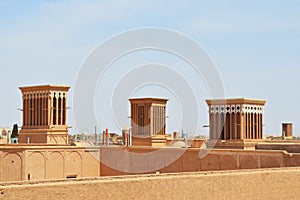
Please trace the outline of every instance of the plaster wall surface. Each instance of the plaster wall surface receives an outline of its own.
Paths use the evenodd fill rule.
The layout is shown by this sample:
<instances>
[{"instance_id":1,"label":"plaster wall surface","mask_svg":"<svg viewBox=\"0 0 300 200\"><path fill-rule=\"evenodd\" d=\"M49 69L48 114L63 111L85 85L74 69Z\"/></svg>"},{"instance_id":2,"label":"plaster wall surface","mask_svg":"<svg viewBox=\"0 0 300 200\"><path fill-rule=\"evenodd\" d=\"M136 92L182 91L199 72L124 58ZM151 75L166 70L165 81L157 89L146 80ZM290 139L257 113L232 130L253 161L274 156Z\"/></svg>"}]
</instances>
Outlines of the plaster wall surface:
<instances>
[{"instance_id":1,"label":"plaster wall surface","mask_svg":"<svg viewBox=\"0 0 300 200\"><path fill-rule=\"evenodd\" d=\"M10 181L31 180L36 180L55 179L87 177L98 176L100 175L100 162L99 164L100 149L98 148L70 147L72 146L15 146L6 146L0 147L0 182Z\"/></svg>"},{"instance_id":2,"label":"plaster wall surface","mask_svg":"<svg viewBox=\"0 0 300 200\"><path fill-rule=\"evenodd\" d=\"M193 148L188 149L180 148L160 148L146 147L132 148L110 147L92 147L54 146L29 146L10 145L6 146L0 146L0 182L27 180L38 180L61 179L87 177L124 175L135 174L160 173L195 172L202 171L231 170L265 168L292 167L300 166L300 153L290 153L280 150L269 151L263 150L228 150L222 149L209 151Z\"/></svg>"},{"instance_id":3,"label":"plaster wall surface","mask_svg":"<svg viewBox=\"0 0 300 200\"><path fill-rule=\"evenodd\" d=\"M181 148L123 148L125 149L105 147L101 148L100 157L101 162L100 165L100 176L107 176L124 175L146 173L165 173L188 172L205 171L226 170L249 169L266 168L291 167L300 166L300 154L296 153L287 153L286 151L278 150L269 151L261 150L227 150L223 149L213 150L187 149Z\"/></svg>"},{"instance_id":4,"label":"plaster wall surface","mask_svg":"<svg viewBox=\"0 0 300 200\"><path fill-rule=\"evenodd\" d=\"M229 171L207 172L169 174L114 177L89 178L70 180L37 181L10 183L6 183L0 184L0 199L6 200L13 199L47 199L51 200L64 199L156 199L236 199L284 199L295 200L300 198L300 168L281 168L279 169L267 169L249 170Z\"/></svg>"},{"instance_id":5,"label":"plaster wall surface","mask_svg":"<svg viewBox=\"0 0 300 200\"><path fill-rule=\"evenodd\" d=\"M274 143L262 143L256 144L256 149L261 150L285 150L291 153L300 153L300 143L282 143L280 140L280 143L272 142Z\"/></svg>"}]
</instances>

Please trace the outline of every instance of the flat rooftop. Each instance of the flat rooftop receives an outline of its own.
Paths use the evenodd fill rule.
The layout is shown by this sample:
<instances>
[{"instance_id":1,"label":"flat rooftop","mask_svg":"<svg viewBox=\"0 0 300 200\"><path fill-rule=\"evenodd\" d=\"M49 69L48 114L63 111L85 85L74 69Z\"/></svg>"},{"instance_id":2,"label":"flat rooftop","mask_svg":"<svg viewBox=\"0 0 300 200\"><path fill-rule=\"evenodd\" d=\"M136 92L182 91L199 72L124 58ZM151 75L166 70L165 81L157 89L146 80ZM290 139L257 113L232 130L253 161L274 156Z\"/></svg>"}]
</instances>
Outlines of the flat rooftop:
<instances>
[{"instance_id":1,"label":"flat rooftop","mask_svg":"<svg viewBox=\"0 0 300 200\"><path fill-rule=\"evenodd\" d=\"M222 105L231 104L243 104L260 105L265 105L266 101L267 100L260 99L244 98L229 98L227 99L206 99L206 103L209 105L215 105L224 104Z\"/></svg>"}]
</instances>

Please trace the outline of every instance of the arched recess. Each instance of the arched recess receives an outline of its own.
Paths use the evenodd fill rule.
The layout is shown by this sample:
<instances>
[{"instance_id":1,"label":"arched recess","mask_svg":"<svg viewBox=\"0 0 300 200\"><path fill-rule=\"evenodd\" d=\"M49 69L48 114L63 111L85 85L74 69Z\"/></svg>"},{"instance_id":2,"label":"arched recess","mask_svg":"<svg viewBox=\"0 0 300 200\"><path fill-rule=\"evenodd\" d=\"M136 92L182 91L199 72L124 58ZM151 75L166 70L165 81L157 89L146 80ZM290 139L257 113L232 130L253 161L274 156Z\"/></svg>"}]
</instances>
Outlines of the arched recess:
<instances>
[{"instance_id":1,"label":"arched recess","mask_svg":"<svg viewBox=\"0 0 300 200\"><path fill-rule=\"evenodd\" d=\"M2 168L1 181L18 181L22 180L22 160L20 156L16 153L8 153L4 156L3 161Z\"/></svg>"},{"instance_id":2,"label":"arched recess","mask_svg":"<svg viewBox=\"0 0 300 200\"><path fill-rule=\"evenodd\" d=\"M243 155L245 156L240 156L240 169L254 169L259 168L258 162L258 158L254 156Z\"/></svg>"},{"instance_id":3,"label":"arched recess","mask_svg":"<svg viewBox=\"0 0 300 200\"><path fill-rule=\"evenodd\" d=\"M258 126L257 115L255 112L254 117L254 130L253 139L258 139Z\"/></svg>"},{"instance_id":4,"label":"arched recess","mask_svg":"<svg viewBox=\"0 0 300 200\"><path fill-rule=\"evenodd\" d=\"M225 119L225 130L226 134L224 139L229 140L230 140L230 137L232 133L231 134L230 127L231 123L230 118L230 113L227 112L225 116L226 116Z\"/></svg>"},{"instance_id":5,"label":"arched recess","mask_svg":"<svg viewBox=\"0 0 300 200\"><path fill-rule=\"evenodd\" d=\"M254 115L252 112L250 115L250 139L254 139L254 127L255 129L254 124Z\"/></svg>"},{"instance_id":6,"label":"arched recess","mask_svg":"<svg viewBox=\"0 0 300 200\"><path fill-rule=\"evenodd\" d=\"M44 125L43 122L43 99L41 96L39 99L39 125L41 125L39 126Z\"/></svg>"},{"instance_id":7,"label":"arched recess","mask_svg":"<svg viewBox=\"0 0 300 200\"><path fill-rule=\"evenodd\" d=\"M62 105L63 111L63 116L62 114L63 118L62 121L62 125L66 125L66 99L67 98L63 97L63 107Z\"/></svg>"},{"instance_id":8,"label":"arched recess","mask_svg":"<svg viewBox=\"0 0 300 200\"><path fill-rule=\"evenodd\" d=\"M281 155L279 156L273 156L269 155L267 156L262 156L260 157L261 161L261 168L277 168L282 167L283 163L282 162L283 159Z\"/></svg>"},{"instance_id":9,"label":"arched recess","mask_svg":"<svg viewBox=\"0 0 300 200\"><path fill-rule=\"evenodd\" d=\"M40 152L34 152L29 156L28 160L27 165L28 163L27 174L28 172L27 177L31 179L29 180L41 180L45 179L45 159L44 155Z\"/></svg>"},{"instance_id":10,"label":"arched recess","mask_svg":"<svg viewBox=\"0 0 300 200\"><path fill-rule=\"evenodd\" d=\"M241 114L238 112L236 115L236 128L237 134L236 132L237 138L235 139L241 139L241 128L242 130L241 121Z\"/></svg>"},{"instance_id":11,"label":"arched recess","mask_svg":"<svg viewBox=\"0 0 300 200\"><path fill-rule=\"evenodd\" d=\"M52 119L53 125L56 125L57 123L57 102L56 93L54 93L53 102L53 115Z\"/></svg>"},{"instance_id":12,"label":"arched recess","mask_svg":"<svg viewBox=\"0 0 300 200\"><path fill-rule=\"evenodd\" d=\"M33 112L34 114L34 106L33 108L34 104L32 96L30 99L30 103L29 112L30 113L29 116L30 121L29 125L32 126L33 126L33 121L34 117Z\"/></svg>"},{"instance_id":13,"label":"arched recess","mask_svg":"<svg viewBox=\"0 0 300 200\"><path fill-rule=\"evenodd\" d=\"M215 139L221 139L220 123L220 115L221 114L217 113L215 115L215 132L216 136Z\"/></svg>"},{"instance_id":14,"label":"arched recess","mask_svg":"<svg viewBox=\"0 0 300 200\"><path fill-rule=\"evenodd\" d=\"M219 164L220 162L220 170L236 170L237 168L237 164L236 155L223 155L225 156L221 156L220 159Z\"/></svg>"},{"instance_id":15,"label":"arched recess","mask_svg":"<svg viewBox=\"0 0 300 200\"><path fill-rule=\"evenodd\" d=\"M66 174L67 178L68 176L77 177L81 177L82 161L81 155L77 152L74 151L69 153L66 159Z\"/></svg>"},{"instance_id":16,"label":"arched recess","mask_svg":"<svg viewBox=\"0 0 300 200\"><path fill-rule=\"evenodd\" d=\"M221 132L220 138L221 140L225 140L225 134L224 136L225 126L224 128L225 124L224 126L225 119L223 111L220 115L220 123L219 121L220 125L220 134Z\"/></svg>"},{"instance_id":17,"label":"arched recess","mask_svg":"<svg viewBox=\"0 0 300 200\"><path fill-rule=\"evenodd\" d=\"M203 158L200 160L201 171L208 171L219 170L219 160L218 155L214 154L209 154L207 155Z\"/></svg>"},{"instance_id":18,"label":"arched recess","mask_svg":"<svg viewBox=\"0 0 300 200\"><path fill-rule=\"evenodd\" d=\"M230 139L237 139L236 124L236 115L233 111L230 115Z\"/></svg>"},{"instance_id":19,"label":"arched recess","mask_svg":"<svg viewBox=\"0 0 300 200\"><path fill-rule=\"evenodd\" d=\"M60 125L62 124L62 99L59 93L58 104L58 118L57 116L58 120L57 124Z\"/></svg>"},{"instance_id":20,"label":"arched recess","mask_svg":"<svg viewBox=\"0 0 300 200\"><path fill-rule=\"evenodd\" d=\"M59 152L51 152L48 158L47 163L47 179L60 179L65 178L64 175L64 159L63 155Z\"/></svg>"},{"instance_id":21,"label":"arched recess","mask_svg":"<svg viewBox=\"0 0 300 200\"><path fill-rule=\"evenodd\" d=\"M100 160L99 162L100 151L86 151L83 153L82 160L82 172L81 176L88 177L96 176L100 176ZM123 163L122 163L123 165L125 164Z\"/></svg>"},{"instance_id":22,"label":"arched recess","mask_svg":"<svg viewBox=\"0 0 300 200\"><path fill-rule=\"evenodd\" d=\"M216 115L215 113L211 113L210 118L210 128L209 126L210 132L210 139L218 139L218 138L215 127L215 121Z\"/></svg>"}]
</instances>

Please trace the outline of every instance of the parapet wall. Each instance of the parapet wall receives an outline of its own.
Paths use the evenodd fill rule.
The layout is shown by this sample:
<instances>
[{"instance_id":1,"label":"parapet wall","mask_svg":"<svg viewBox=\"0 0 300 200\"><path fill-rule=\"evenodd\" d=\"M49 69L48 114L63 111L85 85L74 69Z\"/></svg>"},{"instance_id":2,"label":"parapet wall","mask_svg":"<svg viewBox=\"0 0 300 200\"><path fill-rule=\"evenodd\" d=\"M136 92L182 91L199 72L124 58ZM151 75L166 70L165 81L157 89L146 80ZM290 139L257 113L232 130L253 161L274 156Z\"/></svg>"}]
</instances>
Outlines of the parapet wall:
<instances>
[{"instance_id":1,"label":"parapet wall","mask_svg":"<svg viewBox=\"0 0 300 200\"><path fill-rule=\"evenodd\" d=\"M73 178L97 176L100 176L100 166L99 159L100 153L100 148L90 148L66 146L28 146L13 145L9 146L0 146L0 182L9 181L32 180L60 179L67 178Z\"/></svg>"},{"instance_id":2,"label":"parapet wall","mask_svg":"<svg viewBox=\"0 0 300 200\"><path fill-rule=\"evenodd\" d=\"M103 176L155 173L168 173L189 172L206 171L227 170L248 169L267 168L290 167L300 166L300 153L287 153L286 151L248 150L209 150L175 148L156 148L146 147L132 148L110 147L91 147L55 146L29 146L11 145L9 146L0 146L0 182L27 180L44 180L73 178Z\"/></svg>"},{"instance_id":3,"label":"parapet wall","mask_svg":"<svg viewBox=\"0 0 300 200\"><path fill-rule=\"evenodd\" d=\"M300 143L297 141L292 141L296 143L285 143L281 141L279 142L274 142L262 143L256 144L256 149L261 150L285 150L291 153L300 153Z\"/></svg>"},{"instance_id":4,"label":"parapet wall","mask_svg":"<svg viewBox=\"0 0 300 200\"><path fill-rule=\"evenodd\" d=\"M209 150L174 148L123 148L110 148L104 147L101 148L100 157L101 161L100 166L100 175L105 176L124 175L146 173L165 173L188 172L204 171L227 170L249 169L266 168L291 167L300 166L300 154L290 154L285 151L247 150L227 150L223 149L209 151Z\"/></svg>"},{"instance_id":5,"label":"parapet wall","mask_svg":"<svg viewBox=\"0 0 300 200\"><path fill-rule=\"evenodd\" d=\"M299 187L300 183L300 168L282 168L278 169L268 169L246 170L232 171L206 172L171 174L149 175L93 178L58 181L26 182L0 184L0 199L45 199L49 200L70 199L161 199L231 199L229 200L239 199L300 199L300 193Z\"/></svg>"}]
</instances>

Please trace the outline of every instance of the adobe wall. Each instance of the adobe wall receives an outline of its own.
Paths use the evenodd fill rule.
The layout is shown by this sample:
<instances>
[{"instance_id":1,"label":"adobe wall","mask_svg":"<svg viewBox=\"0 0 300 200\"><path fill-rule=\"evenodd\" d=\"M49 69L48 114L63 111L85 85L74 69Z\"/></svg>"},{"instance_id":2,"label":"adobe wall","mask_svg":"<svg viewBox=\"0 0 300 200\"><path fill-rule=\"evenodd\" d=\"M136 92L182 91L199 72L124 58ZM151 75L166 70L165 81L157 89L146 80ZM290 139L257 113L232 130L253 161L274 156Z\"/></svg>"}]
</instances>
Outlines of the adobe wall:
<instances>
[{"instance_id":1,"label":"adobe wall","mask_svg":"<svg viewBox=\"0 0 300 200\"><path fill-rule=\"evenodd\" d=\"M87 149L82 147L61 146L19 146L0 146L0 182L9 181L32 180L57 179L58 178L62 179L69 177L85 177L98 176L100 175L99 148L91 148Z\"/></svg>"},{"instance_id":2,"label":"adobe wall","mask_svg":"<svg viewBox=\"0 0 300 200\"><path fill-rule=\"evenodd\" d=\"M246 169L266 168L289 167L300 166L300 154L291 154L284 151L269 151L247 150L227 150L223 149L207 151L209 150L176 148L164 148L160 149L156 148L123 148L101 147L100 158L101 161L100 166L100 176L106 176L123 175L147 173L154 173L158 172L163 173L191 172L202 171L229 170Z\"/></svg>"},{"instance_id":3,"label":"adobe wall","mask_svg":"<svg viewBox=\"0 0 300 200\"><path fill-rule=\"evenodd\" d=\"M21 130L18 138L19 139L19 143L21 144L24 143L22 144L27 144L27 139L30 138L29 141L30 139L29 143L39 143L43 144L44 142L46 145L47 141L47 133L31 133L27 130Z\"/></svg>"},{"instance_id":4,"label":"adobe wall","mask_svg":"<svg viewBox=\"0 0 300 200\"><path fill-rule=\"evenodd\" d=\"M5 136L4 138L0 138L0 144L7 144L7 138Z\"/></svg>"},{"instance_id":5,"label":"adobe wall","mask_svg":"<svg viewBox=\"0 0 300 200\"><path fill-rule=\"evenodd\" d=\"M66 199L147 199L228 199L232 200L237 199L300 199L300 192L299 188L300 184L300 168L281 168L279 169L264 169L231 171L207 172L172 174L148 175L132 176L91 178L59 181L49 181L12 183L0 184L0 200L5 199L50 199L48 200Z\"/></svg>"},{"instance_id":6,"label":"adobe wall","mask_svg":"<svg viewBox=\"0 0 300 200\"><path fill-rule=\"evenodd\" d=\"M277 142L269 143L271 142L266 143L262 143L256 144L256 149L261 150L285 150L291 153L300 153L300 144L297 140L297 143L289 143ZM295 142L294 140L293 142Z\"/></svg>"},{"instance_id":7,"label":"adobe wall","mask_svg":"<svg viewBox=\"0 0 300 200\"><path fill-rule=\"evenodd\" d=\"M189 172L206 171L247 169L266 168L289 167L300 166L300 154L293 154L282 151L269 151L239 150L211 150L211 151L196 149L172 148L150 148L152 147L136 148L108 147L91 147L87 148L83 147L65 146L34 146L8 145L6 146L0 146L0 182L10 181L31 180L40 180L59 179L87 177L153 173L166 173Z\"/></svg>"}]
</instances>

